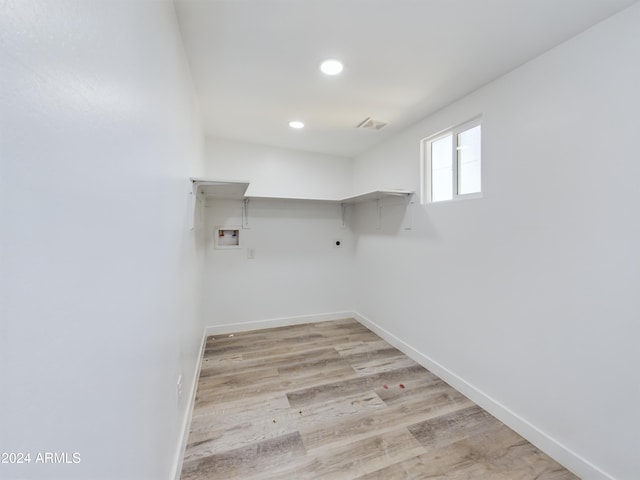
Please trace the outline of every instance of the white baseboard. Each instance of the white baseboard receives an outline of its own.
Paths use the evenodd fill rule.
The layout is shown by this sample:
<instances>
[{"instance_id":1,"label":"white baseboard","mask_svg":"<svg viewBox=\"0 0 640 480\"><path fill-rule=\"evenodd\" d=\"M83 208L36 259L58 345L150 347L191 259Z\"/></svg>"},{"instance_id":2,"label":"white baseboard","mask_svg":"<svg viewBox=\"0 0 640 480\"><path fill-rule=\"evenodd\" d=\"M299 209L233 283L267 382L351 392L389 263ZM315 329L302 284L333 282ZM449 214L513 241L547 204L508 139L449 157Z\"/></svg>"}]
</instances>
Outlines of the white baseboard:
<instances>
[{"instance_id":1,"label":"white baseboard","mask_svg":"<svg viewBox=\"0 0 640 480\"><path fill-rule=\"evenodd\" d=\"M504 405L478 389L428 356L414 348L361 314L353 312L351 316L393 346L436 375L508 426L578 476L586 480L615 480L615 478L603 471L524 419Z\"/></svg>"},{"instance_id":2,"label":"white baseboard","mask_svg":"<svg viewBox=\"0 0 640 480\"><path fill-rule=\"evenodd\" d=\"M175 469L174 480L180 480L185 450L187 445L190 428L194 407L199 376L201 369L206 343L206 329L204 329L198 359L194 371L190 391L187 399L188 403L187 411L185 417L182 427L182 439L179 445L177 453L174 461Z\"/></svg>"},{"instance_id":3,"label":"white baseboard","mask_svg":"<svg viewBox=\"0 0 640 480\"><path fill-rule=\"evenodd\" d=\"M228 333L232 333L278 327L326 321L337 320L354 317L354 311L343 311L337 312L289 317L270 319L239 323L217 325L213 325L206 327L205 332L207 336L212 335L218 335Z\"/></svg>"}]
</instances>

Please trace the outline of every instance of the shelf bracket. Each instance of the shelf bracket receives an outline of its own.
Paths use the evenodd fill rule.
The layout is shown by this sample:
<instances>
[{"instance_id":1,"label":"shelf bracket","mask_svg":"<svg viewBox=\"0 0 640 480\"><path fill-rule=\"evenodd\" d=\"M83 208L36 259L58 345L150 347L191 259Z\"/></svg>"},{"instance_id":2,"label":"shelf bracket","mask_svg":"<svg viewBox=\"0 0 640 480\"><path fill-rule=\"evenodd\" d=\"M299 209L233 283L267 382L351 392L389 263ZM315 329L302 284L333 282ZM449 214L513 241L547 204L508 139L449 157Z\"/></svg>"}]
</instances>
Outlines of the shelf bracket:
<instances>
[{"instance_id":1,"label":"shelf bracket","mask_svg":"<svg viewBox=\"0 0 640 480\"><path fill-rule=\"evenodd\" d=\"M414 203L412 195L408 195L406 201L406 205L403 226L403 230L412 230L413 226L413 213L414 207L413 209Z\"/></svg>"},{"instance_id":2,"label":"shelf bracket","mask_svg":"<svg viewBox=\"0 0 640 480\"><path fill-rule=\"evenodd\" d=\"M190 216L189 227L190 225L190 230L194 230L196 226L197 221L198 207L198 192L199 194L198 184L191 179L191 189L189 192Z\"/></svg>"},{"instance_id":3,"label":"shelf bracket","mask_svg":"<svg viewBox=\"0 0 640 480\"><path fill-rule=\"evenodd\" d=\"M341 224L342 228L346 228L346 210L347 206L345 203L341 203Z\"/></svg>"},{"instance_id":4,"label":"shelf bracket","mask_svg":"<svg viewBox=\"0 0 640 480\"><path fill-rule=\"evenodd\" d=\"M242 227L246 229L250 228L249 227L249 205L250 199L246 197L243 201L242 216Z\"/></svg>"},{"instance_id":5,"label":"shelf bracket","mask_svg":"<svg viewBox=\"0 0 640 480\"><path fill-rule=\"evenodd\" d=\"M189 209L191 213L189 216L189 224L190 230L194 230L195 226L195 219L196 211L195 196L193 192L189 192L189 203L190 207Z\"/></svg>"},{"instance_id":6,"label":"shelf bracket","mask_svg":"<svg viewBox=\"0 0 640 480\"><path fill-rule=\"evenodd\" d=\"M382 208L380 205L380 200L378 197L376 200L376 207L377 225L376 229L380 231L382 224Z\"/></svg>"}]
</instances>

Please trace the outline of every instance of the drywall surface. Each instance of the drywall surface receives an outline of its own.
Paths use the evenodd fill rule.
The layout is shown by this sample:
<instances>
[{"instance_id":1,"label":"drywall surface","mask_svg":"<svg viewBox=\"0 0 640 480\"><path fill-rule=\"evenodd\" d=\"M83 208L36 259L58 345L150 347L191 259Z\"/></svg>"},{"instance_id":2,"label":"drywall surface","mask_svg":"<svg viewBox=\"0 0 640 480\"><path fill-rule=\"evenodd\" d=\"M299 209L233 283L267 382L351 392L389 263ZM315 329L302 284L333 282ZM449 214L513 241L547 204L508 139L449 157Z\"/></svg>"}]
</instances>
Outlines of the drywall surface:
<instances>
[{"instance_id":1,"label":"drywall surface","mask_svg":"<svg viewBox=\"0 0 640 480\"><path fill-rule=\"evenodd\" d=\"M277 320L323 315L352 310L354 241L352 230L342 227L341 206L336 203L280 200L251 200L248 209L248 228L242 228L242 201L216 201L205 208L206 248L205 291L205 322L207 326L238 324L238 330L243 323L265 321L265 326L271 326ZM215 248L215 227L238 228L240 241L239 248ZM341 241L340 247L336 247L335 241Z\"/></svg>"},{"instance_id":2,"label":"drywall surface","mask_svg":"<svg viewBox=\"0 0 640 480\"><path fill-rule=\"evenodd\" d=\"M347 197L352 194L353 163L351 159L333 156L254 144L212 137L208 137L206 145L206 177L213 179L251 181L246 195L327 199ZM297 135L305 132L292 132Z\"/></svg>"},{"instance_id":3,"label":"drywall surface","mask_svg":"<svg viewBox=\"0 0 640 480\"><path fill-rule=\"evenodd\" d=\"M639 477L640 385L637 374L640 307L640 217L637 212L639 167L637 139L640 63L634 60L640 51L640 4L635 5L433 115L355 161L354 180L357 190L366 190L392 178L401 187L419 189L420 139L483 114L483 195L482 199L413 206L413 230L400 229L399 210L377 231L368 228L371 206L359 207L356 256L356 310L484 395L497 413L510 411L530 427L523 430L583 478L631 480Z\"/></svg>"},{"instance_id":4,"label":"drywall surface","mask_svg":"<svg viewBox=\"0 0 640 480\"><path fill-rule=\"evenodd\" d=\"M344 225L341 206L334 202L252 199L248 207L248 228L243 228L242 201L208 200L204 212L204 221L206 240L206 256L204 290L205 324L210 327L235 324L237 329L286 324L306 318L330 318L335 312L352 311L354 238L349 224L352 209L346 209ZM352 194L353 163L350 159L209 137L206 146L206 178L250 181L246 195L326 199L342 198ZM215 227L234 226L240 229L241 244L239 249L215 249ZM335 246L335 240L341 240L341 248ZM248 259L250 249L255 257Z\"/></svg>"},{"instance_id":5,"label":"drywall surface","mask_svg":"<svg viewBox=\"0 0 640 480\"><path fill-rule=\"evenodd\" d=\"M186 398L177 399L177 375L184 374L183 392L189 392L202 333L199 280L204 249L189 227L189 176L202 174L203 147L199 120L171 1L19 0L0 4L0 157L1 320L0 325L0 452L30 453L30 464L0 464L0 477L8 479L158 480L172 477L187 409Z\"/></svg>"}]
</instances>

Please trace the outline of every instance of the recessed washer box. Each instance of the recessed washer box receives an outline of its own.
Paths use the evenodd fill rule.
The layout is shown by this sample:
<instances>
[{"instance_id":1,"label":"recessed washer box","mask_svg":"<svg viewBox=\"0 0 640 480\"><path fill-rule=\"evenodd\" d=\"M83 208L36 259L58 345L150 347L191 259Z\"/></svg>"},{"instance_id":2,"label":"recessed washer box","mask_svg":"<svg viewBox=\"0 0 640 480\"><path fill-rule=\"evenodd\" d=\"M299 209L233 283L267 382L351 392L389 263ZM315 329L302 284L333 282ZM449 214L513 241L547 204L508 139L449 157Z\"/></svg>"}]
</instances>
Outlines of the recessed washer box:
<instances>
[{"instance_id":1,"label":"recessed washer box","mask_svg":"<svg viewBox=\"0 0 640 480\"><path fill-rule=\"evenodd\" d=\"M240 227L230 226L215 227L214 238L214 244L216 249L236 249L241 248L241 238L240 240L241 231Z\"/></svg>"}]
</instances>

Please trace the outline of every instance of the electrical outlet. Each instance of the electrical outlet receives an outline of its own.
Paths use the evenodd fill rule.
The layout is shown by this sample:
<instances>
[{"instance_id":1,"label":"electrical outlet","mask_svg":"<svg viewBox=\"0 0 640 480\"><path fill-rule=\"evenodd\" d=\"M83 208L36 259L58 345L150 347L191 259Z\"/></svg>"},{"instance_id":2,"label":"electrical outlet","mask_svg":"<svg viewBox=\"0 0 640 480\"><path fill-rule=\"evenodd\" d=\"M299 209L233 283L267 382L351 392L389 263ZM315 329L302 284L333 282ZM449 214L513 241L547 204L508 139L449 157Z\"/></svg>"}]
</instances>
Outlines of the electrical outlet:
<instances>
[{"instance_id":1,"label":"electrical outlet","mask_svg":"<svg viewBox=\"0 0 640 480\"><path fill-rule=\"evenodd\" d=\"M247 248L247 259L255 259L255 248Z\"/></svg>"}]
</instances>

